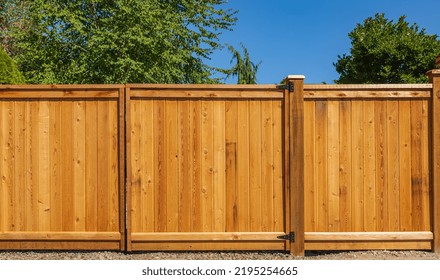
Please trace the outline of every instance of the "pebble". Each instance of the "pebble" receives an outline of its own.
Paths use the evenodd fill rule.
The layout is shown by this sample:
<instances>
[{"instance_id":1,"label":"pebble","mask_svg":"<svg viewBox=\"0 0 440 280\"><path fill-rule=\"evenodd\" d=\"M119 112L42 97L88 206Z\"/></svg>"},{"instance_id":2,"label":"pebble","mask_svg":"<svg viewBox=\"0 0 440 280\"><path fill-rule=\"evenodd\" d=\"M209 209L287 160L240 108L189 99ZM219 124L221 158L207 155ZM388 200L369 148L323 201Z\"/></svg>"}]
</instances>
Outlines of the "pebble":
<instances>
[{"instance_id":1,"label":"pebble","mask_svg":"<svg viewBox=\"0 0 440 280\"><path fill-rule=\"evenodd\" d=\"M392 260L440 260L440 254L436 254L428 251L389 251L386 250L382 251L308 251L304 257L296 257L284 252L273 252L269 251L253 252L158 252L135 252L129 253L106 251L93 252L85 251L0 251L0 260Z\"/></svg>"}]
</instances>

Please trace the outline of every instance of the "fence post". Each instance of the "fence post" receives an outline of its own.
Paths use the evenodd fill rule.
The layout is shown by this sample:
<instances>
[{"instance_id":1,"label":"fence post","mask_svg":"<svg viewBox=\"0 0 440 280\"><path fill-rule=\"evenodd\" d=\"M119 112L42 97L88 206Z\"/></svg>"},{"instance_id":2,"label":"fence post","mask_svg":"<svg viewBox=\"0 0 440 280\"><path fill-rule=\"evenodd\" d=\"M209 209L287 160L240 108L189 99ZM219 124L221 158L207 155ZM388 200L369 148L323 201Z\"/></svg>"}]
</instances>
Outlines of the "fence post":
<instances>
[{"instance_id":1,"label":"fence post","mask_svg":"<svg viewBox=\"0 0 440 280\"><path fill-rule=\"evenodd\" d=\"M289 169L288 180L290 191L290 231L295 234L295 238L294 242L290 242L290 253L294 255L300 256L304 255L304 91L304 81L305 77L302 75L289 75L286 80L287 84L288 99L289 121Z\"/></svg>"},{"instance_id":2,"label":"fence post","mask_svg":"<svg viewBox=\"0 0 440 280\"><path fill-rule=\"evenodd\" d=\"M431 119L430 119L432 131L431 132L431 165L431 176L432 204L432 229L434 237L432 251L436 253L440 253L440 68L427 72L433 87L431 101Z\"/></svg>"}]
</instances>

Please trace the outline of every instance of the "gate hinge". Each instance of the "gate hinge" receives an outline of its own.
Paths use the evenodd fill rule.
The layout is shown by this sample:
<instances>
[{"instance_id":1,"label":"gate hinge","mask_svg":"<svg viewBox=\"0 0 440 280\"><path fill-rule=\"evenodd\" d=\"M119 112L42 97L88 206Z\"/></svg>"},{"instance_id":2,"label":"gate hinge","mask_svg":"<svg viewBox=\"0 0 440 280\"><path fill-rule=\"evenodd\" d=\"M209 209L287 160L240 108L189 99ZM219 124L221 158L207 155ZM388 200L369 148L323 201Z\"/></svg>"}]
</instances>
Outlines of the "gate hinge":
<instances>
[{"instance_id":1,"label":"gate hinge","mask_svg":"<svg viewBox=\"0 0 440 280\"><path fill-rule=\"evenodd\" d=\"M289 240L291 242L295 242L295 232L290 232L290 233L285 235L277 236L278 239L287 240Z\"/></svg>"},{"instance_id":2,"label":"gate hinge","mask_svg":"<svg viewBox=\"0 0 440 280\"><path fill-rule=\"evenodd\" d=\"M277 89L288 90L289 92L293 92L294 90L294 84L291 82L290 82L287 84L277 85Z\"/></svg>"}]
</instances>

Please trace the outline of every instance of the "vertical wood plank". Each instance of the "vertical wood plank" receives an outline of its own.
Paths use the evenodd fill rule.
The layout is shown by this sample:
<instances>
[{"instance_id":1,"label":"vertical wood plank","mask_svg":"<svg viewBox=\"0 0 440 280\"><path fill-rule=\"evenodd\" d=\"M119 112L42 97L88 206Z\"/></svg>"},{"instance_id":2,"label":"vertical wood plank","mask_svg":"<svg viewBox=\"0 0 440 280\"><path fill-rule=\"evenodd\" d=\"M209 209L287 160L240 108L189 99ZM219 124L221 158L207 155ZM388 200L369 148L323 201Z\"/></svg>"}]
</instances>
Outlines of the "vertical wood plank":
<instances>
[{"instance_id":1,"label":"vertical wood plank","mask_svg":"<svg viewBox=\"0 0 440 280\"><path fill-rule=\"evenodd\" d=\"M363 101L352 101L352 173L352 205L351 209L352 213L352 231L364 231L364 131L363 108Z\"/></svg>"},{"instance_id":2,"label":"vertical wood plank","mask_svg":"<svg viewBox=\"0 0 440 280\"><path fill-rule=\"evenodd\" d=\"M274 171L274 152L273 133L274 135L273 126L274 122L273 117L273 107L272 109L273 102L268 100L269 101L261 101L262 138L261 147L261 186L262 190L261 195L261 210L262 214L261 221L261 231L274 231L273 223L274 217L274 207L275 207L273 198L274 196L274 177L273 179Z\"/></svg>"},{"instance_id":3,"label":"vertical wood plank","mask_svg":"<svg viewBox=\"0 0 440 280\"><path fill-rule=\"evenodd\" d=\"M67 102L61 102L61 149L62 151L61 156L62 168L61 172L62 178L61 200L62 220L62 230L67 231L74 231L74 226L73 222L74 218L74 199L72 187L73 177L72 171L73 169L73 140L72 133L73 129L72 125L73 119L73 111L72 102L65 101Z\"/></svg>"},{"instance_id":4,"label":"vertical wood plank","mask_svg":"<svg viewBox=\"0 0 440 280\"><path fill-rule=\"evenodd\" d=\"M49 163L50 159L49 150L50 139L49 134L49 120L50 114L49 109L49 105L47 101L42 101L39 105L39 113L38 117L39 123L39 165L38 171L39 175L38 190L38 199L39 207L38 211L39 215L38 220L39 225L38 229L42 231L49 231L51 227L51 207L50 203L51 197L50 178L49 173L50 167Z\"/></svg>"},{"instance_id":5,"label":"vertical wood plank","mask_svg":"<svg viewBox=\"0 0 440 280\"><path fill-rule=\"evenodd\" d=\"M423 207L422 203L423 199L422 186L422 101L411 101L410 117L411 147L411 181L412 213L411 217L412 221L412 231L423 231Z\"/></svg>"},{"instance_id":6,"label":"vertical wood plank","mask_svg":"<svg viewBox=\"0 0 440 280\"><path fill-rule=\"evenodd\" d=\"M62 164L63 166L62 157L62 142L61 138L62 126L61 118L62 110L61 102L55 101L51 101L49 104L49 131L50 139L49 137L50 155L50 170L51 174L50 181L50 188L51 192L50 203L51 208L50 213L50 226L52 231L62 231L63 227L62 223L63 219L62 206L62 190L63 186L62 175Z\"/></svg>"},{"instance_id":7,"label":"vertical wood plank","mask_svg":"<svg viewBox=\"0 0 440 280\"><path fill-rule=\"evenodd\" d=\"M376 184L376 206L377 228L378 231L388 231L389 220L388 211L389 211L388 204L388 188L387 184L388 180L387 165L388 160L387 141L387 105L386 101L375 101L375 129L376 151L376 176L375 180Z\"/></svg>"},{"instance_id":8,"label":"vertical wood plank","mask_svg":"<svg viewBox=\"0 0 440 280\"><path fill-rule=\"evenodd\" d=\"M399 101L399 143L400 165L400 225L402 231L410 231L412 228L412 204L411 181L411 113L410 109L411 105L410 101Z\"/></svg>"},{"instance_id":9,"label":"vertical wood plank","mask_svg":"<svg viewBox=\"0 0 440 280\"><path fill-rule=\"evenodd\" d=\"M110 156L107 148L111 145L111 141L109 127L110 101L102 101L98 103L98 129L97 133L98 137L98 208L98 231L109 231L110 219L108 211L109 193L110 175L108 165Z\"/></svg>"},{"instance_id":10,"label":"vertical wood plank","mask_svg":"<svg viewBox=\"0 0 440 280\"><path fill-rule=\"evenodd\" d=\"M203 228L201 217L202 184L202 179L201 175L202 171L202 105L201 107L202 102L199 100L190 103L191 117L190 124L191 138L193 139L191 149L191 158L192 172L191 176L192 180L191 191L192 195L191 199L192 203L191 216L191 231L201 232Z\"/></svg>"},{"instance_id":11,"label":"vertical wood plank","mask_svg":"<svg viewBox=\"0 0 440 280\"><path fill-rule=\"evenodd\" d=\"M26 113L27 117L27 121L26 121L29 125L28 130L30 131L30 135L27 137L28 145L27 151L29 151L27 161L30 165L28 169L28 179L26 184L28 187L30 194L29 199L27 203L31 203L28 206L31 211L31 213L28 218L32 219L31 220L29 227L32 231L37 231L39 226L39 200L38 196L39 178L39 132L39 105L38 101L32 101L28 103L27 110L29 111ZM50 204L50 211L53 211L51 203Z\"/></svg>"},{"instance_id":12,"label":"vertical wood plank","mask_svg":"<svg viewBox=\"0 0 440 280\"><path fill-rule=\"evenodd\" d=\"M98 210L98 179L97 175L98 171L98 137L97 133L98 129L98 117L97 102L93 101L85 103L85 124L86 128L85 143L85 154L86 158L85 162L86 200L86 231L97 231L98 217L97 208Z\"/></svg>"},{"instance_id":13,"label":"vertical wood plank","mask_svg":"<svg viewBox=\"0 0 440 280\"><path fill-rule=\"evenodd\" d=\"M140 184L139 187L140 196L139 209L140 213L138 213L140 221L142 225L141 228L143 232L154 232L155 218L154 214L156 205L154 199L156 194L155 193L154 182L155 184L153 158L154 160L154 130L153 126L154 112L154 104L153 100L141 100L142 104L140 109L141 113L137 121L140 122L138 134L140 135L140 139L137 139L140 144L139 153L141 157L140 162L140 167L141 171L139 175ZM135 158L137 155L133 155Z\"/></svg>"},{"instance_id":14,"label":"vertical wood plank","mask_svg":"<svg viewBox=\"0 0 440 280\"><path fill-rule=\"evenodd\" d=\"M178 231L179 197L178 189L179 173L179 150L178 127L178 108L176 100L167 100L165 104L166 136L165 140L166 146L166 155L167 175L166 179L167 197L167 231L172 232Z\"/></svg>"},{"instance_id":15,"label":"vertical wood plank","mask_svg":"<svg viewBox=\"0 0 440 280\"><path fill-rule=\"evenodd\" d=\"M142 146L141 139L142 128L141 126L143 122L141 110L142 106L145 101L141 100L132 100L131 103L130 119L131 137L130 141L131 161L131 178L130 191L131 195L130 208L131 217L130 219L132 232L137 232L142 230L142 223L141 218L143 214L141 206L141 186L142 180L141 176L142 172L141 167L141 163L142 155L140 150Z\"/></svg>"},{"instance_id":16,"label":"vertical wood plank","mask_svg":"<svg viewBox=\"0 0 440 280\"><path fill-rule=\"evenodd\" d=\"M400 171L399 139L399 106L398 101L387 101L387 137L388 141L387 150L387 159L388 157L387 170L388 199L389 215L389 224L388 231L400 231Z\"/></svg>"},{"instance_id":17,"label":"vertical wood plank","mask_svg":"<svg viewBox=\"0 0 440 280\"><path fill-rule=\"evenodd\" d=\"M213 143L214 147L213 162L213 210L214 214L213 221L213 230L216 232L224 232L226 229L226 184L225 171L226 167L225 148L225 101L213 101Z\"/></svg>"},{"instance_id":18,"label":"vertical wood plank","mask_svg":"<svg viewBox=\"0 0 440 280\"><path fill-rule=\"evenodd\" d=\"M340 231L344 231L348 232L352 231L352 211L351 207L352 203L352 168L352 120L351 101L340 101L340 117L339 115L340 123L340 130L339 132L340 136L339 151L340 149L339 161L340 173L339 171L340 197Z\"/></svg>"},{"instance_id":19,"label":"vertical wood plank","mask_svg":"<svg viewBox=\"0 0 440 280\"><path fill-rule=\"evenodd\" d=\"M316 144L315 137L316 124L315 115L316 115L315 108L315 101L306 101L304 104L304 140L305 162L305 173L304 177L305 189L304 200L305 198L305 232L312 232L317 231L317 226L316 199L317 191L315 177L316 172L315 167L316 163L315 142Z\"/></svg>"},{"instance_id":20,"label":"vertical wood plank","mask_svg":"<svg viewBox=\"0 0 440 280\"><path fill-rule=\"evenodd\" d=\"M226 232L233 232L239 230L238 223L238 212L237 214L238 206L238 195L237 182L238 178L237 169L237 116L237 102L233 101L225 101L225 131L226 153L226 199Z\"/></svg>"},{"instance_id":21,"label":"vertical wood plank","mask_svg":"<svg viewBox=\"0 0 440 280\"><path fill-rule=\"evenodd\" d=\"M74 150L73 155L74 159L73 168L74 177L73 186L74 190L73 192L75 199L74 210L75 216L74 227L76 231L84 231L86 227L86 191L85 168L85 137L86 133L85 126L85 105L84 101L75 101L74 105L73 136L74 140L73 147Z\"/></svg>"},{"instance_id":22,"label":"vertical wood plank","mask_svg":"<svg viewBox=\"0 0 440 280\"><path fill-rule=\"evenodd\" d=\"M274 231L283 231L286 229L287 217L286 217L288 213L284 212L288 203L285 198L284 194L285 190L285 187L283 183L283 173L284 175L283 166L283 155L284 151L283 138L283 104L281 100L277 100L273 102L272 108L273 112L273 139L274 147L273 145L274 155L274 168L273 172L274 188L273 194L274 214Z\"/></svg>"},{"instance_id":23,"label":"vertical wood plank","mask_svg":"<svg viewBox=\"0 0 440 280\"><path fill-rule=\"evenodd\" d=\"M250 213L250 231L254 231L258 232L261 231L261 223L262 211L261 202L262 204L261 195L261 163L262 165L261 153L262 149L261 144L262 140L261 123L261 105L259 101L255 100L250 100L249 103L249 171L249 208L251 209Z\"/></svg>"},{"instance_id":24,"label":"vertical wood plank","mask_svg":"<svg viewBox=\"0 0 440 280\"><path fill-rule=\"evenodd\" d=\"M109 220L108 231L116 232L120 232L119 223L119 211L120 213L119 204L119 175L120 177L118 160L119 158L119 152L123 153L123 150L119 150L119 146L118 121L119 120L118 113L118 102L114 100L109 101L109 121L108 126L109 136L109 144L107 148L107 152L109 156L109 160L107 164L108 172L109 176L108 193L108 212Z\"/></svg>"},{"instance_id":25,"label":"vertical wood plank","mask_svg":"<svg viewBox=\"0 0 440 280\"><path fill-rule=\"evenodd\" d=\"M13 189L14 191L14 202L13 206L14 212L14 223L13 223L15 231L25 231L25 216L24 212L22 208L25 202L24 198L25 196L25 183L24 179L25 173L25 126L25 102L15 101L14 108L14 138L15 140L13 161L14 167Z\"/></svg>"},{"instance_id":26,"label":"vertical wood plank","mask_svg":"<svg viewBox=\"0 0 440 280\"><path fill-rule=\"evenodd\" d=\"M180 141L179 150L180 163L179 170L179 202L179 231L186 232L191 231L191 216L192 194L192 164L191 160L193 143L192 142L193 138L191 136L191 100L184 100L179 102L179 137Z\"/></svg>"},{"instance_id":27,"label":"vertical wood plank","mask_svg":"<svg viewBox=\"0 0 440 280\"><path fill-rule=\"evenodd\" d=\"M317 188L317 203L316 207L317 215L317 231L328 231L329 218L328 215L328 105L327 101L316 101L316 114L315 118L316 122L316 130L315 134L316 140L316 166L317 182L316 180Z\"/></svg>"},{"instance_id":28,"label":"vertical wood plank","mask_svg":"<svg viewBox=\"0 0 440 280\"><path fill-rule=\"evenodd\" d=\"M9 231L11 228L11 204L12 200L11 195L11 190L12 186L11 179L11 168L12 168L10 155L12 155L12 143L11 145L12 137L12 118L11 101L0 101L0 122L1 126L0 133L0 193L1 200L0 226L0 231Z\"/></svg>"},{"instance_id":29,"label":"vertical wood plank","mask_svg":"<svg viewBox=\"0 0 440 280\"><path fill-rule=\"evenodd\" d=\"M327 142L328 168L327 170L328 174L328 230L332 232L336 232L340 231L340 207L339 209L340 201L340 195L339 160L340 151L339 146L340 139L339 134L340 127L339 110L339 101L328 101L328 117L327 121L328 129L328 144Z\"/></svg>"},{"instance_id":30,"label":"vertical wood plank","mask_svg":"<svg viewBox=\"0 0 440 280\"><path fill-rule=\"evenodd\" d=\"M238 148L237 157L238 183L238 211L239 231L250 231L250 227L249 220L250 216L249 211L250 211L249 206L249 158L250 157L249 150L249 116L248 109L249 111L248 101L242 100L244 101L238 101L238 127L237 144Z\"/></svg>"},{"instance_id":31,"label":"vertical wood plank","mask_svg":"<svg viewBox=\"0 0 440 280\"><path fill-rule=\"evenodd\" d=\"M424 100L422 103L422 139L421 143L422 157L422 194L423 196L422 201L423 213L422 217L423 223L423 231L427 231L431 230L431 202L430 179L431 181L430 172L431 169L430 164L430 158L431 154L430 149L430 124L431 122L429 118L430 109L428 100Z\"/></svg>"},{"instance_id":32,"label":"vertical wood plank","mask_svg":"<svg viewBox=\"0 0 440 280\"><path fill-rule=\"evenodd\" d=\"M155 232L165 232L167 229L167 183L166 179L167 173L166 150L166 145L165 141L166 133L165 106L165 101L159 100L154 102L154 140L156 148L155 149L154 162L155 170L156 186L155 190L156 198L155 204L158 206L155 210L155 216L156 220L155 227Z\"/></svg>"},{"instance_id":33,"label":"vertical wood plank","mask_svg":"<svg viewBox=\"0 0 440 280\"><path fill-rule=\"evenodd\" d=\"M32 118L30 106L30 102L26 102L25 105L24 137L25 165L23 167L25 170L24 186L25 194L25 202L22 208L24 212L25 220L25 231L33 231L32 224L34 219L33 215L33 211L32 198L34 191L38 186L34 186L33 175L33 169L32 160L34 152L38 157L38 149L34 149L32 142L32 134L34 126L32 122Z\"/></svg>"},{"instance_id":34,"label":"vertical wood plank","mask_svg":"<svg viewBox=\"0 0 440 280\"><path fill-rule=\"evenodd\" d=\"M373 101L363 101L364 142L364 174L363 178L364 196L364 231L376 231L376 187L375 183L376 167L376 157L375 144L376 140L375 133L375 109Z\"/></svg>"},{"instance_id":35,"label":"vertical wood plank","mask_svg":"<svg viewBox=\"0 0 440 280\"><path fill-rule=\"evenodd\" d=\"M14 231L14 171L14 152L15 148L14 127L14 120L15 116L14 103L13 101L9 101L5 107L6 115L4 119L3 128L6 131L5 136L5 144L6 148L4 158L4 166L5 170L4 175L4 185L6 186L8 210L5 212L5 216L6 222L5 221L6 231Z\"/></svg>"},{"instance_id":36,"label":"vertical wood plank","mask_svg":"<svg viewBox=\"0 0 440 280\"><path fill-rule=\"evenodd\" d=\"M214 153L213 136L213 101L207 100L209 101L202 101L202 135L201 139L202 147L202 158L201 165L202 163L201 176L202 189L201 200L201 216L203 231L206 232L212 231L213 225L213 176L213 162L214 158L213 153Z\"/></svg>"}]
</instances>

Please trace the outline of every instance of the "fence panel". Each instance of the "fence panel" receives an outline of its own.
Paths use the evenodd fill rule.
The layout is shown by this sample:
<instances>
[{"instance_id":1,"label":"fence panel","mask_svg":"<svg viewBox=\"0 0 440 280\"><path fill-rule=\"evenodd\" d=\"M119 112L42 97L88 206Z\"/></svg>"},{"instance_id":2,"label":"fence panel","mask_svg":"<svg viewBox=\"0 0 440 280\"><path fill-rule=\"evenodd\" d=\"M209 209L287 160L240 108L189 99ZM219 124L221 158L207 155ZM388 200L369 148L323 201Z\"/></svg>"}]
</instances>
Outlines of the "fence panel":
<instances>
[{"instance_id":1,"label":"fence panel","mask_svg":"<svg viewBox=\"0 0 440 280\"><path fill-rule=\"evenodd\" d=\"M305 92L305 227L306 249L430 249L432 240L431 223L429 136L429 103L432 85L357 85L342 86L306 85Z\"/></svg>"},{"instance_id":2,"label":"fence panel","mask_svg":"<svg viewBox=\"0 0 440 280\"><path fill-rule=\"evenodd\" d=\"M129 107L128 124L128 199L129 219L128 250L225 250L238 249L259 250L268 249L285 250L286 242L276 238L286 233L285 216L286 207L283 180L283 94L273 86L183 86L133 85L128 88Z\"/></svg>"},{"instance_id":3,"label":"fence panel","mask_svg":"<svg viewBox=\"0 0 440 280\"><path fill-rule=\"evenodd\" d=\"M123 153L119 145L123 124L120 117L123 88L115 86L92 86L1 86L0 94L0 249L122 249L124 245L124 226L121 196L122 192L120 153Z\"/></svg>"}]
</instances>

